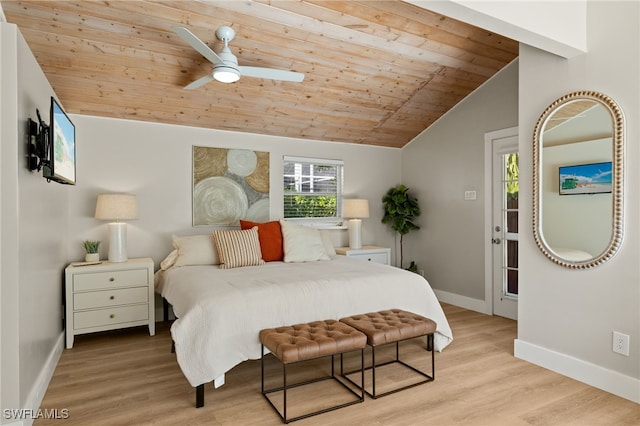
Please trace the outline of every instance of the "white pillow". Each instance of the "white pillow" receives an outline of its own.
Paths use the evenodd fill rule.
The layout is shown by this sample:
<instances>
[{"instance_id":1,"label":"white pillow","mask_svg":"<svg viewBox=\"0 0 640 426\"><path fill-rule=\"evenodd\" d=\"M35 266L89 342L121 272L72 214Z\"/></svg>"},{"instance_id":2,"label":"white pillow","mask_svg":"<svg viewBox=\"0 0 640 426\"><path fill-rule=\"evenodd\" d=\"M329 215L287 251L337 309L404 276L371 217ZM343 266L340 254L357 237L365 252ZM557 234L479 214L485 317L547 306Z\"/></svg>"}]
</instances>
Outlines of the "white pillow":
<instances>
[{"instance_id":1,"label":"white pillow","mask_svg":"<svg viewBox=\"0 0 640 426\"><path fill-rule=\"evenodd\" d=\"M216 265L220 264L220 260L214 245L211 234L204 235L184 236L183 237L173 236L173 245L177 252L177 257L174 264L175 267L193 265Z\"/></svg>"},{"instance_id":2,"label":"white pillow","mask_svg":"<svg viewBox=\"0 0 640 426\"><path fill-rule=\"evenodd\" d=\"M213 239L220 257L220 269L226 269L247 266L257 266L265 263L262 257L260 244L258 234L258 227L256 226L245 230L213 230Z\"/></svg>"},{"instance_id":3,"label":"white pillow","mask_svg":"<svg viewBox=\"0 0 640 426\"><path fill-rule=\"evenodd\" d=\"M284 253L284 262L301 262L323 260L330 260L324 245L320 231L314 228L298 225L284 220L280 220L283 237Z\"/></svg>"},{"instance_id":4,"label":"white pillow","mask_svg":"<svg viewBox=\"0 0 640 426\"><path fill-rule=\"evenodd\" d=\"M336 256L336 253L335 248L331 240L330 236L329 231L323 230L321 231L320 231L322 239L323 244L326 252L328 256L333 257L331 256Z\"/></svg>"}]
</instances>

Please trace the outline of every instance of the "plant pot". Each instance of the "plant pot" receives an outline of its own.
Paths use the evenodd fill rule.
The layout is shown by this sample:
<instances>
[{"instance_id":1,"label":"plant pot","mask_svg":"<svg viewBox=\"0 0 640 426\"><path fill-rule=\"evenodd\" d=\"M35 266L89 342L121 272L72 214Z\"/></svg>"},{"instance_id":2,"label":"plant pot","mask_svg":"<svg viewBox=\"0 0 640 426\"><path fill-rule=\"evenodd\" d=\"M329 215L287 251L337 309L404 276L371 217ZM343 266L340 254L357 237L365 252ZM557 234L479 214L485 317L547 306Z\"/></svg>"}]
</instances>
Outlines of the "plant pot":
<instances>
[{"instance_id":1,"label":"plant pot","mask_svg":"<svg viewBox=\"0 0 640 426\"><path fill-rule=\"evenodd\" d=\"M99 261L99 253L87 253L85 256L85 261L90 262L95 262Z\"/></svg>"}]
</instances>

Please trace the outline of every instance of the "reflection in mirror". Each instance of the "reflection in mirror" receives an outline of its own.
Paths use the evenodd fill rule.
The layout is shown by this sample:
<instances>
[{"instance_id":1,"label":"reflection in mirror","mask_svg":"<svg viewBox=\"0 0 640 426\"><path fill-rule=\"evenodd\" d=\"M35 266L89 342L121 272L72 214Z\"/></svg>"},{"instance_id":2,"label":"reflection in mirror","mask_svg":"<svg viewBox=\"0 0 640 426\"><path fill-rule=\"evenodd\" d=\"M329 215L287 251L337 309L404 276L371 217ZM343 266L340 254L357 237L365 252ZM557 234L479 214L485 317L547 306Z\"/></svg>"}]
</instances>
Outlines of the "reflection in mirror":
<instances>
[{"instance_id":1,"label":"reflection in mirror","mask_svg":"<svg viewBox=\"0 0 640 426\"><path fill-rule=\"evenodd\" d=\"M608 260L617 252L622 240L623 120L621 111L612 99L596 92L575 92L559 99L546 109L538 121L534 134L534 235L536 242L544 254L559 265L579 269L594 267Z\"/></svg>"}]
</instances>

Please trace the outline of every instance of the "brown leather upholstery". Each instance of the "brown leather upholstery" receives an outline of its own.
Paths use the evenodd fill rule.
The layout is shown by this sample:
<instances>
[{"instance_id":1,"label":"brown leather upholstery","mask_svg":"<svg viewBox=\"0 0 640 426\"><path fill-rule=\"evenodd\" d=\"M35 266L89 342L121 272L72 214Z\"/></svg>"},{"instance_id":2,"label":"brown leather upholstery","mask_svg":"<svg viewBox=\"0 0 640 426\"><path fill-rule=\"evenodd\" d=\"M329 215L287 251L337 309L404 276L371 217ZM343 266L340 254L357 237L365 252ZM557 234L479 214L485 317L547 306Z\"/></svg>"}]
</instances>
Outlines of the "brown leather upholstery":
<instances>
[{"instance_id":1,"label":"brown leather upholstery","mask_svg":"<svg viewBox=\"0 0 640 426\"><path fill-rule=\"evenodd\" d=\"M261 343L266 347L284 364L340 353L362 348L366 345L367 339L365 335L346 324L333 320L327 320L289 326L261 330L259 336Z\"/></svg>"},{"instance_id":2,"label":"brown leather upholstery","mask_svg":"<svg viewBox=\"0 0 640 426\"><path fill-rule=\"evenodd\" d=\"M371 347L435 333L437 324L433 320L416 314L398 309L392 309L383 311L357 315L340 319L340 321L366 334L367 338L367 342Z\"/></svg>"}]
</instances>

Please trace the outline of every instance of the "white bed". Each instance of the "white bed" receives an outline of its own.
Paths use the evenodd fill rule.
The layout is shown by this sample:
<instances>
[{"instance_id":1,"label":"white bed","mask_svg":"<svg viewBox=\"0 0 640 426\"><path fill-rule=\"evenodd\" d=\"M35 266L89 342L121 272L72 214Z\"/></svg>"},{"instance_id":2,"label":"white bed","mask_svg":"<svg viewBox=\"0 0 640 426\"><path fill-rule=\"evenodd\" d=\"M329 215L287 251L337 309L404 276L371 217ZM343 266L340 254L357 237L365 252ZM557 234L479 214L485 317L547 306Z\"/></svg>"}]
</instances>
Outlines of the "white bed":
<instances>
[{"instance_id":1,"label":"white bed","mask_svg":"<svg viewBox=\"0 0 640 426\"><path fill-rule=\"evenodd\" d=\"M435 350L440 351L452 341L452 332L440 305L427 281L420 275L397 268L342 256L332 256L330 260L298 263L268 262L264 265L227 269L209 265L175 267L156 273L156 289L172 306L177 318L171 328L178 364L191 385L197 387L215 380L216 386L224 382L224 373L245 360L261 358L258 334L261 329L327 319L338 319L342 317L393 308L404 309L430 318L438 324L434 339Z\"/></svg>"}]
</instances>

